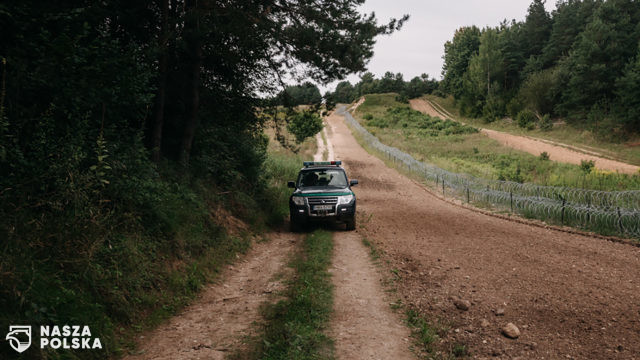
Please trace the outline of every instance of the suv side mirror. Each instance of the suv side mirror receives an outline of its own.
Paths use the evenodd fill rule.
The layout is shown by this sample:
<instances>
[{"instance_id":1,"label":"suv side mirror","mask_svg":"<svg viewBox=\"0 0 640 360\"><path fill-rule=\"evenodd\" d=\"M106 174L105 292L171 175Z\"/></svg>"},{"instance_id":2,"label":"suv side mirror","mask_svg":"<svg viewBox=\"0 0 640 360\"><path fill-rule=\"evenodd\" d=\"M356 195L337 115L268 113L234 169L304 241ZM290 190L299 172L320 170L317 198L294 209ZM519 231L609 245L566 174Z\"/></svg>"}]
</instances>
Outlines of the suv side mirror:
<instances>
[{"instance_id":1,"label":"suv side mirror","mask_svg":"<svg viewBox=\"0 0 640 360\"><path fill-rule=\"evenodd\" d=\"M296 182L290 181L287 183L288 187L289 188L295 188L295 183Z\"/></svg>"},{"instance_id":2,"label":"suv side mirror","mask_svg":"<svg viewBox=\"0 0 640 360\"><path fill-rule=\"evenodd\" d=\"M357 179L353 179L351 180L350 181L350 186L354 186L358 184L358 180Z\"/></svg>"}]
</instances>

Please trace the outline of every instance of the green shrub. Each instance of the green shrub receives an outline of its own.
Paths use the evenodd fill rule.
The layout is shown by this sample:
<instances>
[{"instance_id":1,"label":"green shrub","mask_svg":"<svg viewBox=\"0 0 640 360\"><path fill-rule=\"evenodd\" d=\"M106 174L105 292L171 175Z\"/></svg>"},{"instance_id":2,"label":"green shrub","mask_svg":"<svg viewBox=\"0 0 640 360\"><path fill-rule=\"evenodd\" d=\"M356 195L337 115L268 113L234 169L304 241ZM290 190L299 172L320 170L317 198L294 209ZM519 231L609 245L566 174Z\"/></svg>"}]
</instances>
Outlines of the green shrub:
<instances>
[{"instance_id":1,"label":"green shrub","mask_svg":"<svg viewBox=\"0 0 640 360\"><path fill-rule=\"evenodd\" d=\"M367 125L370 126L381 128L385 128L389 127L389 124L385 119L381 118L375 118L366 122Z\"/></svg>"},{"instance_id":2,"label":"green shrub","mask_svg":"<svg viewBox=\"0 0 640 360\"><path fill-rule=\"evenodd\" d=\"M490 97L483 108L482 116L485 122L490 123L495 121L499 119L504 116L505 112L505 105L503 100L497 97L493 96L494 97Z\"/></svg>"},{"instance_id":3,"label":"green shrub","mask_svg":"<svg viewBox=\"0 0 640 360\"><path fill-rule=\"evenodd\" d=\"M550 158L549 154L545 151L546 152L542 152L539 156L539 159L544 161L548 161Z\"/></svg>"},{"instance_id":4,"label":"green shrub","mask_svg":"<svg viewBox=\"0 0 640 360\"><path fill-rule=\"evenodd\" d=\"M373 115L371 114L365 114L364 116L363 114L363 119L366 120L371 120L373 119Z\"/></svg>"},{"instance_id":5,"label":"green shrub","mask_svg":"<svg viewBox=\"0 0 640 360\"><path fill-rule=\"evenodd\" d=\"M323 129L322 119L315 112L307 111L303 111L295 114L290 118L287 127L288 131L294 135L298 144L303 142L306 138L314 136Z\"/></svg>"},{"instance_id":6,"label":"green shrub","mask_svg":"<svg viewBox=\"0 0 640 360\"><path fill-rule=\"evenodd\" d=\"M553 123L549 114L546 114L541 118L540 123L540 129L544 131L549 131L553 129Z\"/></svg>"},{"instance_id":7,"label":"green shrub","mask_svg":"<svg viewBox=\"0 0 640 360\"><path fill-rule=\"evenodd\" d=\"M519 112L523 110L524 106L520 98L516 96L516 97L512 98L506 107L507 114L513 118L514 119L516 119Z\"/></svg>"},{"instance_id":8,"label":"green shrub","mask_svg":"<svg viewBox=\"0 0 640 360\"><path fill-rule=\"evenodd\" d=\"M403 93L396 96L395 99L397 102L404 103L409 103L409 99L407 95Z\"/></svg>"},{"instance_id":9,"label":"green shrub","mask_svg":"<svg viewBox=\"0 0 640 360\"><path fill-rule=\"evenodd\" d=\"M524 128L530 130L534 128L535 128L536 117L534 113L532 111L528 110L523 110L518 113L517 118L517 122L519 127Z\"/></svg>"},{"instance_id":10,"label":"green shrub","mask_svg":"<svg viewBox=\"0 0 640 360\"><path fill-rule=\"evenodd\" d=\"M595 162L592 160L581 160L580 167L581 171L586 175L590 173L594 168L595 166Z\"/></svg>"},{"instance_id":11,"label":"green shrub","mask_svg":"<svg viewBox=\"0 0 640 360\"><path fill-rule=\"evenodd\" d=\"M387 109L386 113L382 117L367 121L367 125L372 127L385 128L420 129L419 133L424 136L456 135L463 134L469 134L479 132L476 128L448 119L444 120L427 115L412 109L406 106L396 106Z\"/></svg>"}]
</instances>

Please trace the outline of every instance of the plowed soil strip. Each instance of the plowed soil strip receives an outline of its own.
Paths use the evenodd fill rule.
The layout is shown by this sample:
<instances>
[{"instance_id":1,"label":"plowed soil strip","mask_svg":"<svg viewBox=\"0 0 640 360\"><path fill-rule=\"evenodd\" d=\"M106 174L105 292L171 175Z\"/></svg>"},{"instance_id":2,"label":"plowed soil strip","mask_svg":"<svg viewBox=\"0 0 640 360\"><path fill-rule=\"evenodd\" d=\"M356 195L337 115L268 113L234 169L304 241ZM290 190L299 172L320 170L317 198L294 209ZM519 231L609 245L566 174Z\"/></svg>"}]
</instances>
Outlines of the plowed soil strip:
<instances>
[{"instance_id":1,"label":"plowed soil strip","mask_svg":"<svg viewBox=\"0 0 640 360\"><path fill-rule=\"evenodd\" d=\"M461 343L467 345L473 357L488 357L536 359L581 358L631 359L640 357L640 248L579 235L559 232L488 216L443 202L366 151L356 142L340 116L328 118L337 157L348 164L350 176L361 180L357 189L359 211L371 217L362 233L382 250L391 267L397 268L401 278L397 284L404 303L417 308L430 319L439 320L450 327L445 344ZM522 333L517 340L508 339L501 334L501 328L509 322L514 323ZM452 301L457 298L470 301L469 311L458 310Z\"/></svg>"},{"instance_id":2,"label":"plowed soil strip","mask_svg":"<svg viewBox=\"0 0 640 360\"><path fill-rule=\"evenodd\" d=\"M141 338L138 354L129 356L128 359L222 359L228 352L241 346L243 337L252 334L252 323L261 319L259 308L263 302L275 300L277 291L284 289L284 285L274 279L275 275L286 268L286 263L293 248L296 235L289 233L271 233L271 241L255 244L243 260L232 266L228 267L220 277L220 283L213 284L204 290L197 301L167 323Z\"/></svg>"},{"instance_id":3,"label":"plowed soil strip","mask_svg":"<svg viewBox=\"0 0 640 360\"><path fill-rule=\"evenodd\" d=\"M640 169L640 167L633 165L569 149L565 146L555 145L545 141L522 136L514 135L499 131L481 128L480 131L505 146L532 154L538 156L543 152L547 152L551 160L566 163L580 165L582 160L591 160L595 162L596 168L630 174L636 174ZM434 117L445 118L440 112L432 106L429 102L422 99L413 99L409 101L412 108Z\"/></svg>"}]
</instances>

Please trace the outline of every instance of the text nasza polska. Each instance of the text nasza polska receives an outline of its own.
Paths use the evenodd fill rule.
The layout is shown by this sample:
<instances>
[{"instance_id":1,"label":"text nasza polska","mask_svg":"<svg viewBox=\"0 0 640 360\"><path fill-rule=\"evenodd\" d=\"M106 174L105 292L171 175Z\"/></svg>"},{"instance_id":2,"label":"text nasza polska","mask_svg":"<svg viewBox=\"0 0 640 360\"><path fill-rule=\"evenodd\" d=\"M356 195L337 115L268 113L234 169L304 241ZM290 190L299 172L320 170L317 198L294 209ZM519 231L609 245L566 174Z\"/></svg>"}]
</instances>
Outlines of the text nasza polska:
<instances>
[{"instance_id":1,"label":"text nasza polska","mask_svg":"<svg viewBox=\"0 0 640 360\"><path fill-rule=\"evenodd\" d=\"M91 332L89 326L66 325L62 326L40 326L40 344L42 349L48 346L54 349L102 349L102 345L99 338L92 338Z\"/></svg>"}]
</instances>

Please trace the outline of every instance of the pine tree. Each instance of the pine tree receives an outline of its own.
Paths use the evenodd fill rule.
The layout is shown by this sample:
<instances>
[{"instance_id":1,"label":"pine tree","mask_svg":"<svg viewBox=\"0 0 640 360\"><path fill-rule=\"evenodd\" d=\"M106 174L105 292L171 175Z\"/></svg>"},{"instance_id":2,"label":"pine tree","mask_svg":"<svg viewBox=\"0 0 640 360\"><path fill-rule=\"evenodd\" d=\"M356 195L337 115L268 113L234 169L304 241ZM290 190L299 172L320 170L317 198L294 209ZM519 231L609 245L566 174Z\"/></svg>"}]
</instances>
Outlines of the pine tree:
<instances>
[{"instance_id":1,"label":"pine tree","mask_svg":"<svg viewBox=\"0 0 640 360\"><path fill-rule=\"evenodd\" d=\"M462 98L463 80L463 75L467 72L470 60L473 55L477 53L480 43L480 31L476 26L464 27L456 30L452 41L448 41L444 46L445 48L444 63L442 72L443 78L441 86L443 90L452 94L457 99Z\"/></svg>"}]
</instances>

